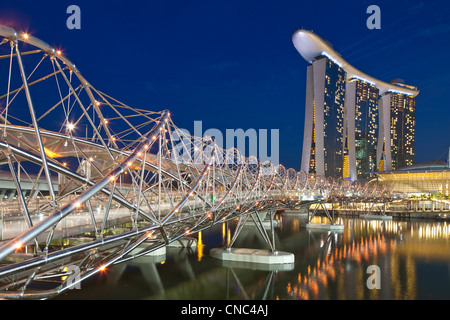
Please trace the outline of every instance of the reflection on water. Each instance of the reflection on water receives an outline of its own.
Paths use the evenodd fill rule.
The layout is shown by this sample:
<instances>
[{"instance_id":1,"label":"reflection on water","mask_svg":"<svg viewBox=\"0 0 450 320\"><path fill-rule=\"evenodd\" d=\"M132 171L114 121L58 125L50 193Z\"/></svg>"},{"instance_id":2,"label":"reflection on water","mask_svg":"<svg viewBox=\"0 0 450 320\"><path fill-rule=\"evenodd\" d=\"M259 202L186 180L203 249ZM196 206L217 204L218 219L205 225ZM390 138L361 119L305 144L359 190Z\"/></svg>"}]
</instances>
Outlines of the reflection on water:
<instances>
[{"instance_id":1,"label":"reflection on water","mask_svg":"<svg viewBox=\"0 0 450 320\"><path fill-rule=\"evenodd\" d=\"M81 290L72 290L57 299L165 299L169 300L200 299L218 300L275 299L301 300L324 299L450 299L450 228L448 223L422 220L408 221L382 221L339 217L337 222L346 226L342 233L323 231L310 231L305 228L306 218L291 214L279 216L280 224L276 229L275 240L278 250L295 253L295 265L277 268L258 265L231 265L211 258L208 253L211 248L224 246L232 234L222 224L198 234L197 248L169 248L165 257L143 257L129 263L115 266L99 277L83 283ZM234 246L246 248L265 248L265 242L253 225L244 228ZM378 266L380 271L380 289L369 289L366 283L371 274L366 271L370 265ZM324 217L315 217L313 222L325 223Z\"/></svg>"}]
</instances>

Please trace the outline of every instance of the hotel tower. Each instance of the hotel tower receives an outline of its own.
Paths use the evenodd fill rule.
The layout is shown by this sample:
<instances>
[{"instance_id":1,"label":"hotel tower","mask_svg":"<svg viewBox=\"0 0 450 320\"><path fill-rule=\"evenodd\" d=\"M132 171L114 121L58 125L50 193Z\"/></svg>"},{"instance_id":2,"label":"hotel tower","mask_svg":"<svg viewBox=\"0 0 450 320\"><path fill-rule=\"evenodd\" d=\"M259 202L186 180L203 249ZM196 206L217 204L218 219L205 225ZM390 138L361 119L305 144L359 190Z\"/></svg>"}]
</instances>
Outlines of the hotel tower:
<instances>
[{"instance_id":1,"label":"hotel tower","mask_svg":"<svg viewBox=\"0 0 450 320\"><path fill-rule=\"evenodd\" d=\"M416 87L406 85L399 79L386 83L361 72L348 63L325 41L311 31L297 30L293 35L293 43L298 52L308 62L305 110L305 118L301 170L323 176L354 180L370 178L375 171L390 171L414 164L415 114L415 98L419 92Z\"/></svg>"}]
</instances>

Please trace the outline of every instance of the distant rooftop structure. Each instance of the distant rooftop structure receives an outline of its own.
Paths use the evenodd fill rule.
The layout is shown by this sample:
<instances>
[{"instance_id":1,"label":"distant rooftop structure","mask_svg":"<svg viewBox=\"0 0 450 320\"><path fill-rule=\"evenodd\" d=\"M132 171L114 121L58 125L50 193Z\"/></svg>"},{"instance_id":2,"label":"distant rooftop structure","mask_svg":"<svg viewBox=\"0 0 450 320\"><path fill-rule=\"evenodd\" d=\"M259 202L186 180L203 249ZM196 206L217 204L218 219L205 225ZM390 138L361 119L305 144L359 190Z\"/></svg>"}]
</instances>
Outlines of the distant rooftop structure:
<instances>
[{"instance_id":1,"label":"distant rooftop structure","mask_svg":"<svg viewBox=\"0 0 450 320\"><path fill-rule=\"evenodd\" d=\"M436 171L449 170L450 172L450 168L447 161L445 160L438 160L434 161L429 161L423 162L410 166L398 169L397 171Z\"/></svg>"},{"instance_id":2,"label":"distant rooftop structure","mask_svg":"<svg viewBox=\"0 0 450 320\"><path fill-rule=\"evenodd\" d=\"M380 89L380 94L383 94L387 92L399 92L414 97L420 94L416 87L406 85L397 81L396 83L388 83L375 78L359 70L343 59L341 55L333 49L332 45L328 41L323 39L310 30L300 29L295 31L292 37L293 42L295 47L304 59L311 63L316 60L317 57L326 56L345 70L348 79L354 78L363 79L374 84L378 88Z\"/></svg>"}]
</instances>

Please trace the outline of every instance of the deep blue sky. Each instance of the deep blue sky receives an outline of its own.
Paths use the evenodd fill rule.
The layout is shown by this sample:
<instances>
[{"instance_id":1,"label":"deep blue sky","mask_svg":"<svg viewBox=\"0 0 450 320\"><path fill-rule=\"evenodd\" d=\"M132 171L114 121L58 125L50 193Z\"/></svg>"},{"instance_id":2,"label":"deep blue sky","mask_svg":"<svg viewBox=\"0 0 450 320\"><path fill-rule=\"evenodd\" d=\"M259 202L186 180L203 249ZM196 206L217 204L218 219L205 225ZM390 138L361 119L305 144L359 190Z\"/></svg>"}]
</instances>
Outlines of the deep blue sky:
<instances>
[{"instance_id":1,"label":"deep blue sky","mask_svg":"<svg viewBox=\"0 0 450 320\"><path fill-rule=\"evenodd\" d=\"M156 111L167 109L172 111L174 120L179 127L193 130L194 121L203 120L203 128L234 129L280 129L280 163L299 170L303 135L306 69L307 64L296 51L291 40L292 33L299 28L312 30L331 43L344 59L366 73L386 81L396 78L403 78L407 84L417 85L421 92L417 99L416 124L416 162L444 159L450 144L448 132L450 116L450 4L448 0L430 1L377 0L315 1L214 1L140 1L128 0L92 1L62 0L41 1L1 0L0 5L0 23L24 30L64 51L88 80L97 88L129 105ZM66 27L67 7L76 3L81 9L81 30L70 30ZM381 30L369 30L366 26L367 6L377 4L381 10Z\"/></svg>"}]
</instances>

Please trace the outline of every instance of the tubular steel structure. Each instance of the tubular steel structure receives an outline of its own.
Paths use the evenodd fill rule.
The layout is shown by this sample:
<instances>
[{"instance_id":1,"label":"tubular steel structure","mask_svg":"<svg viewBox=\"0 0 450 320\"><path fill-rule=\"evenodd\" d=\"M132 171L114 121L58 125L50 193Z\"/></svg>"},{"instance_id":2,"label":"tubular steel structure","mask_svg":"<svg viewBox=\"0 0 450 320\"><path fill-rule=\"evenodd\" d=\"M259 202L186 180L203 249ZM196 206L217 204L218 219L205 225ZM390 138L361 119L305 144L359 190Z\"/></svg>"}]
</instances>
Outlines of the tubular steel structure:
<instances>
[{"instance_id":1,"label":"tubular steel structure","mask_svg":"<svg viewBox=\"0 0 450 320\"><path fill-rule=\"evenodd\" d=\"M0 82L0 170L16 189L13 197L2 193L1 208L0 283L0 299L45 299L60 294L76 283L67 281L74 265L81 271L76 281L80 282L112 265L142 256L188 235L221 223L261 211L274 211L283 208L298 208L301 204L349 195L363 197L369 196L385 197L386 191L310 175L267 162L261 163L254 157L245 158L237 149L225 150L216 145L211 137L191 137L173 123L169 111L156 112L129 107L93 87L63 54L37 38L0 25L0 60L2 78ZM52 289L37 289L36 283L46 279L59 280Z\"/></svg>"}]
</instances>

